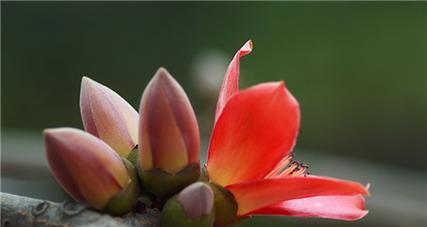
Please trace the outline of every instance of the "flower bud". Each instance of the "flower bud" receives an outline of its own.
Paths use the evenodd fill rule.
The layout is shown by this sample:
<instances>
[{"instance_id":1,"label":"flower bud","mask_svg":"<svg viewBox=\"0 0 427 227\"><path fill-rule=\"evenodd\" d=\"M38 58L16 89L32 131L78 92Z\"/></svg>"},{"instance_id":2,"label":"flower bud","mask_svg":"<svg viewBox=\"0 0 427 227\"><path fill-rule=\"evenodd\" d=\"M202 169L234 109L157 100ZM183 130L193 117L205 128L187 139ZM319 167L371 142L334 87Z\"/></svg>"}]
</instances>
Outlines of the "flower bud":
<instances>
[{"instance_id":1,"label":"flower bud","mask_svg":"<svg viewBox=\"0 0 427 227\"><path fill-rule=\"evenodd\" d=\"M161 223L162 227L175 227L173 226L182 227L209 227L213 226L215 217L213 208L214 202L214 195L212 190L209 185L201 182L197 182L188 186L177 195L168 200L168 201L163 208L161 215Z\"/></svg>"},{"instance_id":2,"label":"flower bud","mask_svg":"<svg viewBox=\"0 0 427 227\"><path fill-rule=\"evenodd\" d=\"M135 169L129 162L122 158L110 147L105 143L92 135L78 129L66 128L60 128L56 129L48 129L44 131L47 160L51 171L57 181L66 192L73 198L78 201L98 210L105 210L112 214L117 215L125 213L132 209L136 202L139 191L138 182Z\"/></svg>"},{"instance_id":3,"label":"flower bud","mask_svg":"<svg viewBox=\"0 0 427 227\"><path fill-rule=\"evenodd\" d=\"M120 96L109 88L87 77L83 77L81 82L80 105L81 114L85 130L88 132L101 139L109 145L122 157L127 158L130 151L134 149L137 143L137 127L139 116L135 109Z\"/></svg>"},{"instance_id":4,"label":"flower bud","mask_svg":"<svg viewBox=\"0 0 427 227\"><path fill-rule=\"evenodd\" d=\"M139 124L139 147L140 151L139 160L139 174L145 188L152 193L160 197L167 197L177 192L189 184L197 180L200 174L199 161L200 138L198 126L195 114L189 101L183 89L169 73L161 67L147 86L141 99L140 112L141 116Z\"/></svg>"}]
</instances>

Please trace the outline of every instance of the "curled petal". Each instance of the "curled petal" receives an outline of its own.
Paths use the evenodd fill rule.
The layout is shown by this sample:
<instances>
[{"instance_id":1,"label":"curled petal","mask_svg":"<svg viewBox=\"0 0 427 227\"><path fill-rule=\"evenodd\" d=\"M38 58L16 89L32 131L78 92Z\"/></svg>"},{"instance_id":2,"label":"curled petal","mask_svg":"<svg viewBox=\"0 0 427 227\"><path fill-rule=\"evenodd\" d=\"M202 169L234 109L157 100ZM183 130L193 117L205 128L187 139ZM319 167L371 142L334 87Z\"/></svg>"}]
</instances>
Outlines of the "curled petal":
<instances>
[{"instance_id":1,"label":"curled petal","mask_svg":"<svg viewBox=\"0 0 427 227\"><path fill-rule=\"evenodd\" d=\"M144 117L140 119L139 126L140 162L144 170L148 170L154 168L159 168L170 173L175 173L181 170L189 164L195 163L199 163L200 136L196 117L190 102L183 89L169 73L161 67L147 86L141 99L140 112Z\"/></svg>"},{"instance_id":2,"label":"curled petal","mask_svg":"<svg viewBox=\"0 0 427 227\"><path fill-rule=\"evenodd\" d=\"M85 130L90 133L101 139L108 144L118 153L123 157L127 157L128 153L137 145L137 126L139 115L132 106L116 93L109 88L86 77L83 77L82 80L80 98L80 106L81 114Z\"/></svg>"},{"instance_id":3,"label":"curled petal","mask_svg":"<svg viewBox=\"0 0 427 227\"><path fill-rule=\"evenodd\" d=\"M353 196L320 196L301 199L290 200L283 202L251 212L249 215L279 215L305 217L315 217L344 220L355 220L363 218L368 212L365 207L365 200L363 196L359 195Z\"/></svg>"},{"instance_id":4,"label":"curled petal","mask_svg":"<svg viewBox=\"0 0 427 227\"><path fill-rule=\"evenodd\" d=\"M296 100L285 87L283 82L271 82L257 85L241 91L232 97L227 103L220 117L215 125L211 139L209 149L207 168L210 179L217 184L224 186L250 180L263 179L284 158L289 154L295 143L299 128L300 118L299 106Z\"/></svg>"},{"instance_id":5,"label":"curled petal","mask_svg":"<svg viewBox=\"0 0 427 227\"><path fill-rule=\"evenodd\" d=\"M245 43L241 49L237 51L229 65L225 75L225 77L222 85L220 91L217 104L215 117L215 121L217 120L227 102L232 95L238 92L239 88L238 83L240 64L240 58L250 53L252 50L253 45L251 39Z\"/></svg>"},{"instance_id":6,"label":"curled petal","mask_svg":"<svg viewBox=\"0 0 427 227\"><path fill-rule=\"evenodd\" d=\"M129 181L129 177L126 168L118 154L114 151L105 143L92 135L80 130L69 128L59 128L57 129L48 129L44 131L45 142L47 159L52 173L57 181L67 193L76 200L87 204L98 209L102 209L113 196L127 185Z\"/></svg>"},{"instance_id":7,"label":"curled petal","mask_svg":"<svg viewBox=\"0 0 427 227\"><path fill-rule=\"evenodd\" d=\"M285 178L273 178L237 184L228 186L227 188L234 196L238 205L238 210L237 214L240 216L247 215L256 210L290 200L300 199L317 196L334 196L367 195L369 194L368 189L359 183L324 177L287 177Z\"/></svg>"}]
</instances>

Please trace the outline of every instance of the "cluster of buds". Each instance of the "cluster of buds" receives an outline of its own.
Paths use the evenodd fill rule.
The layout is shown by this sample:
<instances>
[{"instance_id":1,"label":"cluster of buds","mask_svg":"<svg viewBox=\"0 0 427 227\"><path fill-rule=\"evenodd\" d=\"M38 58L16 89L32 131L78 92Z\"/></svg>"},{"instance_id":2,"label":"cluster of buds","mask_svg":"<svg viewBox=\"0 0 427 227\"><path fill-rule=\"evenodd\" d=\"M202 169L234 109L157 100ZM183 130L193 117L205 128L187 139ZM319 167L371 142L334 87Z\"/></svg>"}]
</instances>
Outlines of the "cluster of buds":
<instances>
[{"instance_id":1,"label":"cluster of buds","mask_svg":"<svg viewBox=\"0 0 427 227\"><path fill-rule=\"evenodd\" d=\"M69 128L46 129L44 133L47 158L51 171L58 182L69 195L76 200L92 208L115 215L123 214L133 210L141 190L152 194L165 201L185 187L198 180L200 175L199 157L200 145L199 131L195 114L191 105L184 91L171 75L161 67L148 85L141 99L140 114L120 96L109 88L86 77L82 78L80 98L80 104L81 114L85 131Z\"/></svg>"},{"instance_id":2,"label":"cluster of buds","mask_svg":"<svg viewBox=\"0 0 427 227\"><path fill-rule=\"evenodd\" d=\"M239 59L252 51L252 42L248 41L235 55L228 68L220 92L215 115L215 121L208 152L208 158L202 176L200 168L200 136L197 120L189 99L181 86L165 69L160 68L147 86L141 98L139 113L114 91L86 77L81 80L80 108L85 131L69 128L46 129L44 133L47 158L52 173L59 184L72 198L94 209L114 215L121 215L133 211L139 197L148 194L158 202L161 209L161 226L166 227L192 227L231 226L252 215L281 215L356 220L366 215L364 196L369 194L367 188L355 182L307 175L306 166L293 160L292 152L299 129L300 115L298 103L282 82L264 83L238 91Z\"/></svg>"}]
</instances>

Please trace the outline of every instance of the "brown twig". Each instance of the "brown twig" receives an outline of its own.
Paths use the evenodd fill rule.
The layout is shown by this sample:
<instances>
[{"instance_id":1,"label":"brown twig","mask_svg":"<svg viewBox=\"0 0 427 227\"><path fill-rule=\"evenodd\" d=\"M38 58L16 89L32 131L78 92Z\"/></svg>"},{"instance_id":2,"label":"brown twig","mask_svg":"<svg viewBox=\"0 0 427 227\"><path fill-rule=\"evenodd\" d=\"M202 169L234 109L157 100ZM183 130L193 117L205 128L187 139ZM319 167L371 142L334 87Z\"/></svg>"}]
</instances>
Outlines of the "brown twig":
<instances>
[{"instance_id":1,"label":"brown twig","mask_svg":"<svg viewBox=\"0 0 427 227\"><path fill-rule=\"evenodd\" d=\"M66 227L71 226L131 226L154 227L159 227L159 212L155 209L146 209L141 213L136 213L128 214L122 217L113 217L109 215L100 213L86 208L78 203L72 202L58 203L4 193L0 192L1 214L1 227L22 226L62 226Z\"/></svg>"}]
</instances>

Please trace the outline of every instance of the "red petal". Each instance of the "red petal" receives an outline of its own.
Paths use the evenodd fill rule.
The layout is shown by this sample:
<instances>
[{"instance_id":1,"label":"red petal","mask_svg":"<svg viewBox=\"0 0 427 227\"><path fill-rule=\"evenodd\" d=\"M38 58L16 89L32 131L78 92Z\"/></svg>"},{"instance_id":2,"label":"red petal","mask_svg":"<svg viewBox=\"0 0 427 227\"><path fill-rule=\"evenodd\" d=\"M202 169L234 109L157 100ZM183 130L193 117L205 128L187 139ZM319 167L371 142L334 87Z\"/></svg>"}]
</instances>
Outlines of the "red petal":
<instances>
[{"instance_id":1,"label":"red petal","mask_svg":"<svg viewBox=\"0 0 427 227\"><path fill-rule=\"evenodd\" d=\"M343 195L355 195L360 194L365 195L369 195L367 188L360 184L355 182L323 177L300 177L273 178L249 182L229 186L227 189L231 191L235 198L238 204L238 216L246 215L256 210L282 202L289 200L299 199L316 196Z\"/></svg>"},{"instance_id":2,"label":"red petal","mask_svg":"<svg viewBox=\"0 0 427 227\"><path fill-rule=\"evenodd\" d=\"M215 120L216 121L221 113L225 105L229 99L232 95L238 92L238 82L240 63L240 58L248 54L252 51L252 40L248 40L243 46L235 55L229 65L222 85L220 91L216 109Z\"/></svg>"},{"instance_id":3,"label":"red petal","mask_svg":"<svg viewBox=\"0 0 427 227\"><path fill-rule=\"evenodd\" d=\"M220 185L224 186L250 180L263 179L283 158L287 156L294 145L299 127L300 116L298 103L295 99L285 87L283 82L273 82L269 83L264 83L241 91L232 97L228 102L214 128L210 143L207 165L210 180Z\"/></svg>"},{"instance_id":4,"label":"red petal","mask_svg":"<svg viewBox=\"0 0 427 227\"><path fill-rule=\"evenodd\" d=\"M248 214L261 215L284 215L288 216L311 217L316 217L345 220L356 220L365 216L368 212L365 207L365 200L363 196L359 195L353 196L322 196L306 198L302 199L290 200L268 207L251 212Z\"/></svg>"}]
</instances>

